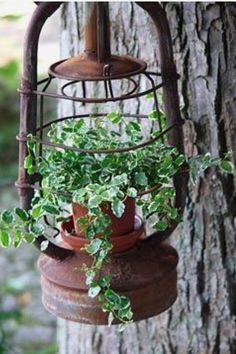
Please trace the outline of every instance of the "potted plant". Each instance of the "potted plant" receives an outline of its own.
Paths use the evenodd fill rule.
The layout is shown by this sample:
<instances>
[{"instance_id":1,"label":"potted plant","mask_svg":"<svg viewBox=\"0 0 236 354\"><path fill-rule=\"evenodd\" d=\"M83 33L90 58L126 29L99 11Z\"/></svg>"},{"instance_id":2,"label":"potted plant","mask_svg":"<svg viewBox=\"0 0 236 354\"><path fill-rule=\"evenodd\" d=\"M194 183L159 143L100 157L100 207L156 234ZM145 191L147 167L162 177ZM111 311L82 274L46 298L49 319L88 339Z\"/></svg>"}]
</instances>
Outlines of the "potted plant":
<instances>
[{"instance_id":1,"label":"potted plant","mask_svg":"<svg viewBox=\"0 0 236 354\"><path fill-rule=\"evenodd\" d=\"M109 261L110 252L121 252L133 246L144 232L143 221L136 215L136 205L140 208L145 223L154 213L156 217L152 225L155 230L163 231L172 223L181 221L181 216L172 202L176 192L172 182L172 177L185 166L189 169L192 182L194 182L197 176L210 166L218 166L225 172L232 173L233 167L227 156L223 159L213 158L208 154L191 158L179 153L175 147L168 145L165 135L159 132L151 132L151 143L143 143L143 133L141 124L135 121L125 121L120 113L112 112L105 117L94 120L93 128L82 119L70 119L56 125L52 124L48 134L51 143L56 144L57 149L45 148L42 156L38 155L39 144L33 135L28 143L29 154L24 161L28 174L40 173L41 178L39 191L35 193L31 209L27 211L16 207L13 212L8 210L2 211L0 225L0 244L4 247L13 246L18 247L22 241L30 243L39 235L47 232L43 217L50 215L54 217L56 222L61 222L61 235L64 241L77 251L87 252L93 258L90 266L84 265L89 296L98 298L104 311L109 312L109 324L114 318L124 324L132 321L132 311L129 299L116 293L111 287L111 276L99 276L103 263ZM157 119L157 114L154 110L148 117L153 120ZM72 206L70 212L64 207L68 204ZM71 148L63 148L61 143ZM117 128L122 127L122 134ZM42 247L48 247L45 242ZM74 150L80 148L81 152Z\"/></svg>"}]
</instances>

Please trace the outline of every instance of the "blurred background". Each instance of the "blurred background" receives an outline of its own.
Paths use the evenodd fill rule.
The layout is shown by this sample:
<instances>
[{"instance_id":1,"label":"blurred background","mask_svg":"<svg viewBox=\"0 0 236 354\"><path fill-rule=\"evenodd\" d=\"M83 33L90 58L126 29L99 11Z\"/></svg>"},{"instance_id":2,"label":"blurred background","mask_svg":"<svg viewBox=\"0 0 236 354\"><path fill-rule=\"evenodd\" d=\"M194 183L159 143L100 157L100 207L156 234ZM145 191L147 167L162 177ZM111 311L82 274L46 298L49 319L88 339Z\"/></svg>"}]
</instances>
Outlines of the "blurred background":
<instances>
[{"instance_id":1,"label":"blurred background","mask_svg":"<svg viewBox=\"0 0 236 354\"><path fill-rule=\"evenodd\" d=\"M32 247L26 246L18 249L4 250L0 248L0 354L52 354L57 352L56 344L56 325L55 318L46 312L41 303L40 279L37 270L37 263L38 252ZM0 210L18 206L18 198L14 183L17 178L17 169L18 149L15 137L18 131L19 113L19 95L17 91L20 81L24 36L25 31L31 15L36 5L31 1L27 0L19 1L0 0L0 44L1 49L0 56ZM58 43L59 29L58 23L59 13L48 20L41 37L39 50L40 54L39 75L43 78L47 70L49 63L57 61L59 57L59 47ZM50 111L56 107L49 107Z\"/></svg>"}]
</instances>

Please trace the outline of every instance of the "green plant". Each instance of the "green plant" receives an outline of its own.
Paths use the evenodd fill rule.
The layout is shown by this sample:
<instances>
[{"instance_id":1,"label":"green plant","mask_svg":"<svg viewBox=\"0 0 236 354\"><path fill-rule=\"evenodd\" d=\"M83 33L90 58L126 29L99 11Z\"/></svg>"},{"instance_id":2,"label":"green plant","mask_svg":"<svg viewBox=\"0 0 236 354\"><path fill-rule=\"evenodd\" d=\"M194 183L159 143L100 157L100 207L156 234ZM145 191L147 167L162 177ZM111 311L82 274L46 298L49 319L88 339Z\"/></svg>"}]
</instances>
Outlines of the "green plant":
<instances>
[{"instance_id":1,"label":"green plant","mask_svg":"<svg viewBox=\"0 0 236 354\"><path fill-rule=\"evenodd\" d=\"M42 221L44 216L49 214L54 217L56 222L66 219L65 204L76 202L88 209L88 214L76 220L90 242L85 248L86 252L92 257L93 261L90 267L84 266L89 296L98 298L104 311L109 313L109 325L116 318L123 324L131 322L133 316L130 302L128 298L117 293L111 287L112 276L100 276L100 272L104 262L108 262L112 245L110 239L111 232L109 228L111 220L102 210L104 203L110 203L113 214L119 218L123 215L125 207L124 203L127 197L135 198L137 204L142 210L145 222L155 213L156 219L152 226L155 230L164 231L173 221L178 223L181 219L179 212L173 205L173 200L176 192L171 178L179 171L189 165L191 178L194 183L197 175L211 166L218 166L226 172L232 173L233 167L227 156L223 159L213 158L208 154L191 158L179 153L176 148L167 144L165 135L158 132L151 132L150 137L153 143L145 145L141 148L129 149L142 143L144 138L141 124L135 121L126 121L120 113L112 112L105 117L96 119L92 128L82 120L71 119L56 125L52 125L48 135L52 143L57 144L57 149L45 148L42 157L38 153L39 147L37 137L31 136L28 142L28 149L29 153L25 160L25 167L30 175L38 173L42 176L41 184L42 190L36 193L32 201L31 209L27 211L17 208L13 211L4 211L1 216L0 227L0 242L3 247L13 246L18 247L22 241L31 243L38 235L47 232L45 225ZM73 151L74 147L82 149L101 150L92 154ZM158 113L154 111L149 114L150 119L157 120ZM123 148L122 152L107 153L107 150L118 150ZM64 144L73 149L65 149L59 145ZM162 126L166 119L162 113ZM47 246L46 242L43 247Z\"/></svg>"}]
</instances>

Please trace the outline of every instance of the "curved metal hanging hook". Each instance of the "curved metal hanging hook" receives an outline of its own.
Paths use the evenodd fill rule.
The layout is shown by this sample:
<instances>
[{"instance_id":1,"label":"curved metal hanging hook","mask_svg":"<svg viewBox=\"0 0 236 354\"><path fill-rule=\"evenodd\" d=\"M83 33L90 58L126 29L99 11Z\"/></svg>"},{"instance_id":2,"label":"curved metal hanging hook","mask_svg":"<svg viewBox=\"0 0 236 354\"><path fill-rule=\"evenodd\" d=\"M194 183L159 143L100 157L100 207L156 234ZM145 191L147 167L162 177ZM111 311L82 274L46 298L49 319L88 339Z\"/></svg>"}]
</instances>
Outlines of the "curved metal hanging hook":
<instances>
[{"instance_id":1,"label":"curved metal hanging hook","mask_svg":"<svg viewBox=\"0 0 236 354\"><path fill-rule=\"evenodd\" d=\"M169 144L175 146L182 154L184 151L183 136L182 126L184 121L181 117L179 106L179 100L177 84L177 73L174 61L173 54L170 30L166 14L162 6L156 2L136 2L137 5L147 12L152 19L157 30L161 72L162 80L167 83L163 87L163 97L164 109L169 127L169 125L176 124L172 130L167 134ZM183 213L187 191L188 174L186 173L175 174L174 179L174 185L176 190L175 207ZM166 239L173 231L177 227L177 223L164 232L156 232L150 237L152 238L158 236L157 238ZM169 81L168 78L176 78L176 81Z\"/></svg>"},{"instance_id":2,"label":"curved metal hanging hook","mask_svg":"<svg viewBox=\"0 0 236 354\"><path fill-rule=\"evenodd\" d=\"M36 129L37 96L31 94L32 91L37 89L37 59L39 38L42 28L48 17L50 17L60 6L63 2L38 2L30 22L26 33L23 58L23 74L21 84L21 88L23 92L21 92L20 128L19 136L25 137L30 133L34 133ZM24 168L24 160L27 154L27 149L26 142L20 141L19 144L19 171L17 185L19 189L20 203L23 208L27 210L30 208L31 200L33 196L33 190L24 187L27 183L31 182L32 178L28 176ZM69 256L74 255L73 251L60 247L49 241L48 248L42 252L52 258L59 260L63 260ZM48 240L43 234L36 239L34 243L37 248L41 250L41 245L43 241L48 241Z\"/></svg>"},{"instance_id":3,"label":"curved metal hanging hook","mask_svg":"<svg viewBox=\"0 0 236 354\"><path fill-rule=\"evenodd\" d=\"M165 84L163 87L163 99L164 107L166 115L169 125L177 123L177 127L168 133L168 140L170 144L176 146L180 152L183 152L183 140L182 125L184 124L184 120L181 117L179 106L179 100L177 84L177 79L178 77L173 57L173 54L171 36L169 26L165 11L159 3L153 2L136 2L136 4L146 11L152 19L157 30L161 72L162 79ZM177 78L174 82L173 78ZM167 80L171 78L173 80Z\"/></svg>"}]
</instances>

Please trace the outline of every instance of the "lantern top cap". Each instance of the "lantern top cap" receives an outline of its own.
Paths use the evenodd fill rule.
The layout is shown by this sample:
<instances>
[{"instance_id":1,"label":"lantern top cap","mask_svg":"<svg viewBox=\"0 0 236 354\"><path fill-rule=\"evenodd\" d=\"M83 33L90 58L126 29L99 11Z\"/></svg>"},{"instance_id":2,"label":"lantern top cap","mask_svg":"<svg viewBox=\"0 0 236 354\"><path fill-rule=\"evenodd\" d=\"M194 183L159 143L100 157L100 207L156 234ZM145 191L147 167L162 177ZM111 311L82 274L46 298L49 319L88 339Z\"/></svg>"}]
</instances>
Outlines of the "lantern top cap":
<instances>
[{"instance_id":1,"label":"lantern top cap","mask_svg":"<svg viewBox=\"0 0 236 354\"><path fill-rule=\"evenodd\" d=\"M94 2L85 4L85 23L84 27L85 47L85 51L73 57L52 64L49 69L49 74L62 79L75 80L96 81L112 79L122 79L145 71L147 66L145 62L130 56L120 56L111 54L110 45L110 33L109 10L107 2Z\"/></svg>"},{"instance_id":2,"label":"lantern top cap","mask_svg":"<svg viewBox=\"0 0 236 354\"><path fill-rule=\"evenodd\" d=\"M112 79L121 79L144 72L147 68L147 64L143 61L139 59L129 56L123 56L111 55L109 58L102 62L98 61L91 56L85 52L74 56L74 57L62 60L53 64L49 68L49 74L55 77L62 78L60 79L77 80L94 81Z\"/></svg>"}]
</instances>

